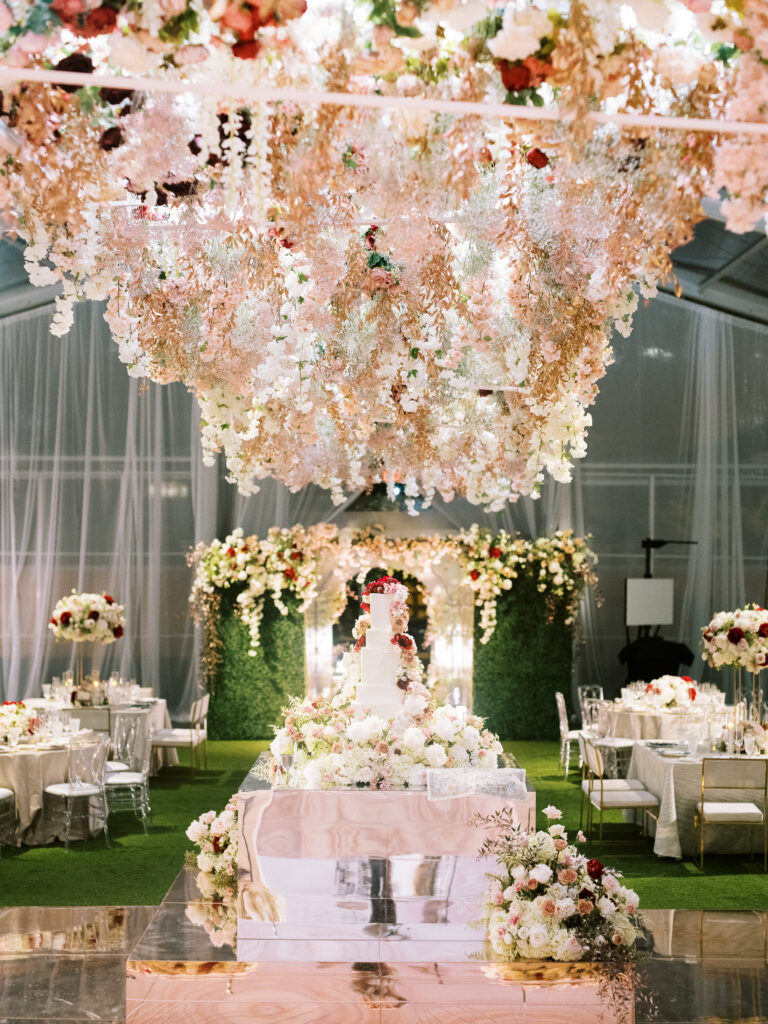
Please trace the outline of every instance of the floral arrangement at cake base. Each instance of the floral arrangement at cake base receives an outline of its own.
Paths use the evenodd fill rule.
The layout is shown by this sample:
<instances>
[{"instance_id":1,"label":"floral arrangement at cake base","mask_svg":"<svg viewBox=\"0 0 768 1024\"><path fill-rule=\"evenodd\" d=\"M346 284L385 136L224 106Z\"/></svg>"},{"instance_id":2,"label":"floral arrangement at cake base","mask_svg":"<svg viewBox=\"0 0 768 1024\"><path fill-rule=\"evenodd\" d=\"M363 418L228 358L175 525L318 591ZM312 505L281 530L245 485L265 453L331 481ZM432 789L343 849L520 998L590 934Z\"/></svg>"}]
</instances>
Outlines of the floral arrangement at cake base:
<instances>
[{"instance_id":1,"label":"floral arrangement at cake base","mask_svg":"<svg viewBox=\"0 0 768 1024\"><path fill-rule=\"evenodd\" d=\"M545 830L528 832L514 820L509 810L474 819L476 823L493 831L480 848L480 856L494 859L498 866L489 873L483 920L493 957L502 961L536 960L610 962L621 963L631 959L643 928L642 918L637 914L638 895L622 883L620 873L607 867L596 858L589 859L570 843L558 809L549 805L541 813L551 822ZM584 836L579 831L576 842L585 842Z\"/></svg>"},{"instance_id":2,"label":"floral arrangement at cake base","mask_svg":"<svg viewBox=\"0 0 768 1024\"><path fill-rule=\"evenodd\" d=\"M387 575L368 584L362 595L362 612L354 626L355 642L343 658L345 685L337 697L295 699L283 713L284 721L271 745L273 760L268 774L273 785L315 789L354 786L385 790L394 787L425 788L427 768L495 768L502 748L497 738L483 727L483 720L448 706L437 706L421 679L423 671L412 635L408 634L407 587Z\"/></svg>"},{"instance_id":3,"label":"floral arrangement at cake base","mask_svg":"<svg viewBox=\"0 0 768 1024\"><path fill-rule=\"evenodd\" d=\"M185 912L188 919L194 924L204 928L214 946L220 948L226 945L234 947L237 936L237 892L238 818L235 795L220 814L213 811L206 812L188 826L186 834L198 849L187 854L186 861L188 865L197 867L196 885L202 897L189 902Z\"/></svg>"},{"instance_id":4,"label":"floral arrangement at cake base","mask_svg":"<svg viewBox=\"0 0 768 1024\"><path fill-rule=\"evenodd\" d=\"M76 643L89 642L104 645L112 643L123 636L126 623L124 607L116 602L110 594L78 593L73 589L71 594L60 599L55 607L48 625L56 640L71 641Z\"/></svg>"},{"instance_id":5,"label":"floral arrangement at cake base","mask_svg":"<svg viewBox=\"0 0 768 1024\"><path fill-rule=\"evenodd\" d=\"M702 659L715 669L726 667L744 668L751 673L758 673L768 665L768 610L754 604L748 604L744 608L716 613L709 624L702 628Z\"/></svg>"},{"instance_id":6,"label":"floral arrangement at cake base","mask_svg":"<svg viewBox=\"0 0 768 1024\"><path fill-rule=\"evenodd\" d=\"M704 696L699 694L693 679L687 676L664 675L649 682L635 702L640 706L658 709L665 708L686 708L691 706L694 702L707 703L708 699Z\"/></svg>"},{"instance_id":7,"label":"floral arrangement at cake base","mask_svg":"<svg viewBox=\"0 0 768 1024\"><path fill-rule=\"evenodd\" d=\"M35 710L26 706L23 701L4 701L0 707L0 743L4 744L33 741L36 733L42 728L42 721Z\"/></svg>"},{"instance_id":8,"label":"floral arrangement at cake base","mask_svg":"<svg viewBox=\"0 0 768 1024\"><path fill-rule=\"evenodd\" d=\"M354 786L384 790L396 787L425 788L427 768L494 768L502 748L498 739L483 727L483 720L471 715L466 718L452 706L436 706L423 683L409 685L400 714L389 720L369 715L354 706L350 690L346 689L331 700L322 697L295 699L284 713L284 724L278 729L270 748L273 756L268 777L273 785L320 789ZM283 766L288 758L292 763L288 771Z\"/></svg>"}]
</instances>

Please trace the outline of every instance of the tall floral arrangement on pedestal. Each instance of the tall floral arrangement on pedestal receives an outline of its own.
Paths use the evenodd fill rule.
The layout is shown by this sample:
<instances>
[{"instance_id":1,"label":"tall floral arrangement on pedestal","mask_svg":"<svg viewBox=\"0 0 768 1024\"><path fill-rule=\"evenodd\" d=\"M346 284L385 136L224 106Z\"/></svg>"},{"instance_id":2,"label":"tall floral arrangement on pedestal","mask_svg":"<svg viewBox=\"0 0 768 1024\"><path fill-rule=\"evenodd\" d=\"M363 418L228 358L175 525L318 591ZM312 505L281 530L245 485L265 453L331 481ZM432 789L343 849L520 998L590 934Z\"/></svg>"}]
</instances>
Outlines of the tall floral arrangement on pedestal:
<instances>
[{"instance_id":1,"label":"tall floral arrangement on pedestal","mask_svg":"<svg viewBox=\"0 0 768 1024\"><path fill-rule=\"evenodd\" d=\"M768 611L755 604L748 604L743 608L730 612L718 612L707 626L702 628L702 657L712 668L732 667L743 668L752 673L758 673L768 665Z\"/></svg>"},{"instance_id":2,"label":"tall floral arrangement on pedestal","mask_svg":"<svg viewBox=\"0 0 768 1024\"><path fill-rule=\"evenodd\" d=\"M56 640L69 641L76 643L88 642L102 645L111 644L123 636L126 623L124 606L118 604L110 594L79 593L74 590L69 595L60 599L55 606L48 626Z\"/></svg>"}]
</instances>

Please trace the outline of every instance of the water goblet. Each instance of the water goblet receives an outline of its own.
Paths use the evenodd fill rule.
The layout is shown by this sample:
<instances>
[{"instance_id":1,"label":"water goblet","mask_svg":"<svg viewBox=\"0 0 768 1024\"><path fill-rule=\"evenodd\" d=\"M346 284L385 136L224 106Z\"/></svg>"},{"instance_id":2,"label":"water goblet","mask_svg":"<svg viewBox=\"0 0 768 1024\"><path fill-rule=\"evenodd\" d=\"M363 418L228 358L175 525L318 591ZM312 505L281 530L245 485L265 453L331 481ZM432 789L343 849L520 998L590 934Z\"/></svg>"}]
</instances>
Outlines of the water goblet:
<instances>
[{"instance_id":1,"label":"water goblet","mask_svg":"<svg viewBox=\"0 0 768 1024\"><path fill-rule=\"evenodd\" d=\"M754 755L756 743L756 738L754 734L750 732L744 733L743 741L744 751L747 756L751 757Z\"/></svg>"},{"instance_id":2,"label":"water goblet","mask_svg":"<svg viewBox=\"0 0 768 1024\"><path fill-rule=\"evenodd\" d=\"M50 701L51 697L52 689L52 684L48 683L44 683L42 686L43 697L46 701Z\"/></svg>"},{"instance_id":3,"label":"water goblet","mask_svg":"<svg viewBox=\"0 0 768 1024\"><path fill-rule=\"evenodd\" d=\"M23 730L19 727L13 726L8 729L8 736L9 744L13 749L17 746Z\"/></svg>"}]
</instances>

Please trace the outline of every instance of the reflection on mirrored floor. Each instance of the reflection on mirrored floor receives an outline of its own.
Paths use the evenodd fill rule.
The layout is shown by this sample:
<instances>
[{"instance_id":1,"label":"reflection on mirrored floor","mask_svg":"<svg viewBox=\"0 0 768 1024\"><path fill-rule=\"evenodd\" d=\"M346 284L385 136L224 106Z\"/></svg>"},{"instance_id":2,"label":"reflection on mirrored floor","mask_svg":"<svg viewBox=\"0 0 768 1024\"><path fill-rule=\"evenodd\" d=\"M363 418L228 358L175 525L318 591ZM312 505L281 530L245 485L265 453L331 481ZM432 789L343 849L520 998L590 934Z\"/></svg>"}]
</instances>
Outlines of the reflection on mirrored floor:
<instances>
[{"instance_id":1,"label":"reflection on mirrored floor","mask_svg":"<svg viewBox=\"0 0 768 1024\"><path fill-rule=\"evenodd\" d=\"M242 959L231 924L231 909L219 900L206 907L195 885L195 872L184 870L159 908L0 908L0 1023L88 1021L157 1024L220 1022L272 1024L480 1024L707 1024L757 1024L768 1020L768 914L650 910L646 913L653 947L628 978L613 986L584 964L503 965L490 963L478 955L468 904L460 898L443 900L436 914L431 896L380 897L376 906L352 890L310 899L300 915L277 921L251 921L255 935L248 942L260 943L265 956L257 960ZM324 956L308 955L321 948Z\"/></svg>"}]
</instances>

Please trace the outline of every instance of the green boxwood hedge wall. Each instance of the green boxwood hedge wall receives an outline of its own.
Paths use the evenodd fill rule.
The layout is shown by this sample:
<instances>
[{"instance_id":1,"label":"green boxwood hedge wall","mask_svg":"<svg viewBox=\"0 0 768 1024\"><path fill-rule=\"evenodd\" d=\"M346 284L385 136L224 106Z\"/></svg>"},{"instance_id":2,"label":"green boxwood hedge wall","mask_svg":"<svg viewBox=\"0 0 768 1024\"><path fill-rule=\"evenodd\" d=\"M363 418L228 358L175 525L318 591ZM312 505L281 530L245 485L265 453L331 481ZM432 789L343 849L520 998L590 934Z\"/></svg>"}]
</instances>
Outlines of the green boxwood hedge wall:
<instances>
[{"instance_id":1,"label":"green boxwood hedge wall","mask_svg":"<svg viewBox=\"0 0 768 1024\"><path fill-rule=\"evenodd\" d=\"M561 614L549 623L544 594L539 593L532 579L522 577L514 580L512 589L503 593L498 599L496 628L487 645L480 644L479 609L475 608L475 629L473 687L473 711L486 719L487 726L503 740L533 740L558 738L559 732L554 692L563 691L570 709L570 693L572 658L572 636Z\"/></svg>"},{"instance_id":2,"label":"green boxwood hedge wall","mask_svg":"<svg viewBox=\"0 0 768 1024\"><path fill-rule=\"evenodd\" d=\"M287 705L289 696L305 695L304 614L298 612L296 602L286 601L290 613L285 617L276 609L270 597L266 596L260 634L260 644L255 657L249 656L249 636L247 628L234 613L237 590L231 588L221 594L221 613L218 625L219 638L222 646L220 663L208 680L211 697L209 713L209 734L212 739L240 740L271 739L274 734L271 726L279 723L281 709Z\"/></svg>"}]
</instances>

